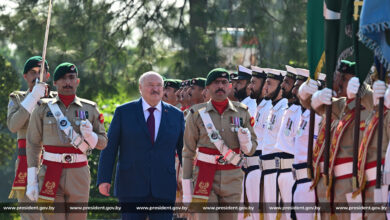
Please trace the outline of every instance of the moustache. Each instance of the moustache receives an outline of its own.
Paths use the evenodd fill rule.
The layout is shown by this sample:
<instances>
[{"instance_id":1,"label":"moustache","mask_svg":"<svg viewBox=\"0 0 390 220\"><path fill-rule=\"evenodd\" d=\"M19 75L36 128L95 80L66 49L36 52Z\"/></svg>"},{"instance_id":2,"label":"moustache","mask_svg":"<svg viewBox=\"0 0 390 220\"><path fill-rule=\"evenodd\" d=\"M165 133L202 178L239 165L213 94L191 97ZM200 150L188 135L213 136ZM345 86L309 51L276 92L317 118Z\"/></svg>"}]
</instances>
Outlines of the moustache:
<instances>
[{"instance_id":1,"label":"moustache","mask_svg":"<svg viewBox=\"0 0 390 220\"><path fill-rule=\"evenodd\" d=\"M218 89L217 91L216 89L216 93L221 92L225 93L226 92L222 89Z\"/></svg>"},{"instance_id":2,"label":"moustache","mask_svg":"<svg viewBox=\"0 0 390 220\"><path fill-rule=\"evenodd\" d=\"M67 89L72 89L74 87L70 86L65 86L62 88Z\"/></svg>"},{"instance_id":3,"label":"moustache","mask_svg":"<svg viewBox=\"0 0 390 220\"><path fill-rule=\"evenodd\" d=\"M160 93L156 91L154 91L150 94L155 95L153 94L159 95Z\"/></svg>"}]
</instances>

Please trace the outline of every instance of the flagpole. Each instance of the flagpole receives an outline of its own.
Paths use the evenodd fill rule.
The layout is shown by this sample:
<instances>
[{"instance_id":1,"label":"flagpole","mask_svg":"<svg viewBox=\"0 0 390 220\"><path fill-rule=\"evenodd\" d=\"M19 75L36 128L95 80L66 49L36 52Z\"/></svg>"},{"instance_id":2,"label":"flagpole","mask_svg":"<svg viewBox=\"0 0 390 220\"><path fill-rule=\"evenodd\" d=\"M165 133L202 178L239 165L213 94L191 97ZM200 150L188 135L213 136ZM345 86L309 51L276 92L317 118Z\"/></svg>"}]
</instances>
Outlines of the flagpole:
<instances>
[{"instance_id":1,"label":"flagpole","mask_svg":"<svg viewBox=\"0 0 390 220\"><path fill-rule=\"evenodd\" d=\"M354 118L355 123L354 128L353 151L353 155L352 178L352 186L354 192L359 187L358 176L358 159L359 145L360 127L360 123L361 101L361 91L362 87L361 84L355 98L355 120ZM362 77L359 68L359 62L360 64L359 55L359 51L358 38L357 34L359 27L359 7L354 7L355 12L354 13L355 15L352 22L353 36L353 45L356 65L355 63L355 71L356 75L359 79L360 83L363 83ZM350 6L353 7L353 5Z\"/></svg>"},{"instance_id":2,"label":"flagpole","mask_svg":"<svg viewBox=\"0 0 390 220\"><path fill-rule=\"evenodd\" d=\"M382 149L383 129L383 115L384 103L384 99L382 96L379 100L379 108L378 112L379 116L378 121L378 127L377 131L378 131L377 151L376 175L376 183L375 188L380 190L382 181L381 176L382 171L381 169L382 165L381 163L382 159ZM383 70L383 65L384 64L380 63L379 71L378 68L378 64L377 66L377 70L379 75L379 79L383 81L385 81L385 74ZM380 61L376 62L379 63L379 62Z\"/></svg>"}]
</instances>

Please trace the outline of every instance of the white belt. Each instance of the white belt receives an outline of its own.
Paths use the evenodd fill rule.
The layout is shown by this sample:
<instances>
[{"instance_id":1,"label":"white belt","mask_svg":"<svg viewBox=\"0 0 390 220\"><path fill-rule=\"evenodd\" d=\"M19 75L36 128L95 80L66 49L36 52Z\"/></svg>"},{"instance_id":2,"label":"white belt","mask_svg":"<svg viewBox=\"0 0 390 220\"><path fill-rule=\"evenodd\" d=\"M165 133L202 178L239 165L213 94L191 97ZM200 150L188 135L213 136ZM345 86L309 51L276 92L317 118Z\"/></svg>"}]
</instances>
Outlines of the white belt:
<instances>
[{"instance_id":1,"label":"white belt","mask_svg":"<svg viewBox=\"0 0 390 220\"><path fill-rule=\"evenodd\" d=\"M293 164L294 160L293 158L287 159L276 157L275 159L269 160L261 160L260 167L261 170L280 169L291 169Z\"/></svg>"},{"instance_id":2,"label":"white belt","mask_svg":"<svg viewBox=\"0 0 390 220\"><path fill-rule=\"evenodd\" d=\"M334 169L334 173L335 177L338 177L352 174L352 172L353 162L346 162L348 163L338 164L340 165L335 165ZM376 179L376 167L371 167L373 168L366 169L365 172L366 177L366 181L372 181ZM388 181L387 183L390 184L390 173L388 173L383 175L383 181L386 183L386 181ZM322 161L320 164L321 171L322 173L324 168L324 164Z\"/></svg>"},{"instance_id":3,"label":"white belt","mask_svg":"<svg viewBox=\"0 0 390 220\"><path fill-rule=\"evenodd\" d=\"M48 161L62 163L76 163L83 162L87 161L87 156L84 154L65 154L67 153L61 154L46 152L44 152L43 157L43 159Z\"/></svg>"},{"instance_id":4,"label":"white belt","mask_svg":"<svg viewBox=\"0 0 390 220\"><path fill-rule=\"evenodd\" d=\"M258 156L255 156L251 157L244 157L244 165L242 165L246 168L253 166L259 166L260 162L260 158Z\"/></svg>"},{"instance_id":5,"label":"white belt","mask_svg":"<svg viewBox=\"0 0 390 220\"><path fill-rule=\"evenodd\" d=\"M352 174L352 162L346 162L346 163L335 165L334 166L334 176L337 177L338 177L346 175ZM320 168L322 174L324 171L324 162L320 162Z\"/></svg>"},{"instance_id":6,"label":"white belt","mask_svg":"<svg viewBox=\"0 0 390 220\"><path fill-rule=\"evenodd\" d=\"M376 179L376 166L365 170L366 180L367 181L372 181Z\"/></svg>"},{"instance_id":7,"label":"white belt","mask_svg":"<svg viewBox=\"0 0 390 220\"><path fill-rule=\"evenodd\" d=\"M296 169L292 168L292 172L294 179L295 180L297 181L303 179L309 178L308 175L308 168L306 168Z\"/></svg>"}]
</instances>

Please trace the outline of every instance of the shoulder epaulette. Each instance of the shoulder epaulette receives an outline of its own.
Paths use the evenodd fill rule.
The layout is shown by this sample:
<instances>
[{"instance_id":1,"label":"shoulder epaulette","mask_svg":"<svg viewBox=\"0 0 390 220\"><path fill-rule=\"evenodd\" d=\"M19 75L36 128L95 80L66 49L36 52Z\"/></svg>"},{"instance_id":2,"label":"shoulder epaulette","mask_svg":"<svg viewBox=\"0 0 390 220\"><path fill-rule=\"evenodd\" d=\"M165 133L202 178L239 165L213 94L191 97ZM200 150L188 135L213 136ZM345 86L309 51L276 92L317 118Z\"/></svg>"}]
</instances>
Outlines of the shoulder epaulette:
<instances>
[{"instance_id":1,"label":"shoulder epaulette","mask_svg":"<svg viewBox=\"0 0 390 220\"><path fill-rule=\"evenodd\" d=\"M248 106L244 104L243 104L240 102L232 101L233 105L237 107L244 108L242 109L248 110Z\"/></svg>"},{"instance_id":2,"label":"shoulder epaulette","mask_svg":"<svg viewBox=\"0 0 390 220\"><path fill-rule=\"evenodd\" d=\"M81 102L89 104L93 106L97 106L98 105L94 102L86 99L80 98L79 98Z\"/></svg>"},{"instance_id":3,"label":"shoulder epaulette","mask_svg":"<svg viewBox=\"0 0 390 220\"><path fill-rule=\"evenodd\" d=\"M9 96L11 97L15 97L14 98L19 96L23 96L26 95L27 92L25 91L16 91L12 92Z\"/></svg>"}]
</instances>

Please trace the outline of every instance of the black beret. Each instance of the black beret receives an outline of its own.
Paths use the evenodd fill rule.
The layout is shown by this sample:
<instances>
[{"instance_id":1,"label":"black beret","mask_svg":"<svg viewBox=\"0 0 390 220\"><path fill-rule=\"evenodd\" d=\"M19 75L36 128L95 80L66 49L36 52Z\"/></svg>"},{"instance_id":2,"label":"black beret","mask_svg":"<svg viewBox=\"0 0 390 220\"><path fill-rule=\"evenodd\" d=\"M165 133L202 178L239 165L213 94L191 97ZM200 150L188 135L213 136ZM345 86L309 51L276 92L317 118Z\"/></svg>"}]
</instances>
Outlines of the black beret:
<instances>
[{"instance_id":1,"label":"black beret","mask_svg":"<svg viewBox=\"0 0 390 220\"><path fill-rule=\"evenodd\" d=\"M54 81L56 81L58 80L66 74L69 73L76 73L76 75L78 75L78 71L76 66L74 64L67 62L63 63L61 63L61 64L57 66L54 72Z\"/></svg>"},{"instance_id":2,"label":"black beret","mask_svg":"<svg viewBox=\"0 0 390 220\"><path fill-rule=\"evenodd\" d=\"M195 85L199 86L203 88L205 88L206 78L199 77L197 78L193 78L191 81L191 86Z\"/></svg>"},{"instance_id":3,"label":"black beret","mask_svg":"<svg viewBox=\"0 0 390 220\"><path fill-rule=\"evenodd\" d=\"M31 69L35 67L41 67L42 59L42 57L40 56L34 56L30 58L25 62L24 67L23 74L25 74ZM47 71L49 68L47 60L45 60L45 67Z\"/></svg>"},{"instance_id":4,"label":"black beret","mask_svg":"<svg viewBox=\"0 0 390 220\"><path fill-rule=\"evenodd\" d=\"M171 87L177 89L181 88L180 87L181 81L180 81L173 79L167 79L164 81L164 85L165 89L167 87Z\"/></svg>"},{"instance_id":5,"label":"black beret","mask_svg":"<svg viewBox=\"0 0 390 220\"><path fill-rule=\"evenodd\" d=\"M217 68L210 71L207 76L206 82L206 86L209 85L215 80L220 77L221 77L225 78L229 80L229 74L227 70L223 68Z\"/></svg>"}]
</instances>

